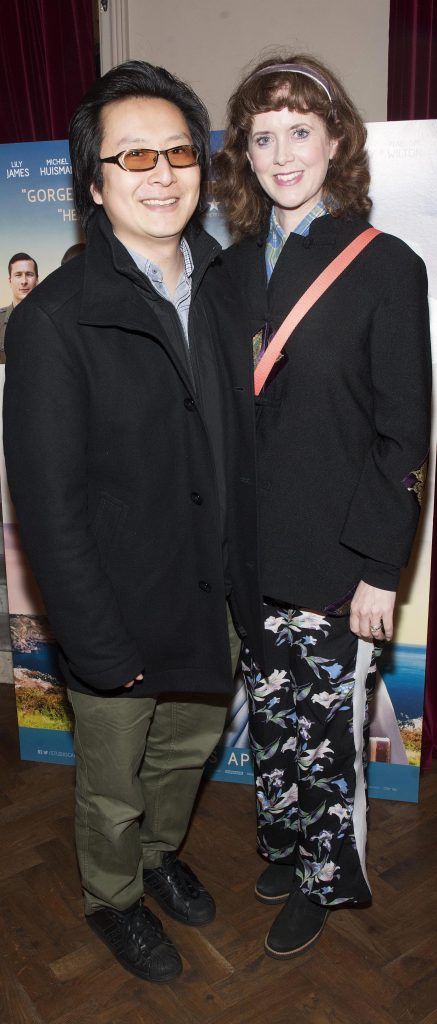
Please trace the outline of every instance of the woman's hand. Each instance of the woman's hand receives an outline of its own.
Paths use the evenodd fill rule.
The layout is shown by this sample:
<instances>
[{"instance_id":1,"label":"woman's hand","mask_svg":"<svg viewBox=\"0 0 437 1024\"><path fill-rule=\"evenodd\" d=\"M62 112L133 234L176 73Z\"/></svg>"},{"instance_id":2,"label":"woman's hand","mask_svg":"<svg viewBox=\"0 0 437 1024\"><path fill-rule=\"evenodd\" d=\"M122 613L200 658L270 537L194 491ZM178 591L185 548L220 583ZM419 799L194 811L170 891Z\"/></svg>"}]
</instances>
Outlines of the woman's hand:
<instances>
[{"instance_id":1,"label":"woman's hand","mask_svg":"<svg viewBox=\"0 0 437 1024\"><path fill-rule=\"evenodd\" d=\"M368 640L390 641L393 636L393 615L396 597L396 592L374 587L360 580L351 603L350 622L350 630L363 639Z\"/></svg>"}]
</instances>

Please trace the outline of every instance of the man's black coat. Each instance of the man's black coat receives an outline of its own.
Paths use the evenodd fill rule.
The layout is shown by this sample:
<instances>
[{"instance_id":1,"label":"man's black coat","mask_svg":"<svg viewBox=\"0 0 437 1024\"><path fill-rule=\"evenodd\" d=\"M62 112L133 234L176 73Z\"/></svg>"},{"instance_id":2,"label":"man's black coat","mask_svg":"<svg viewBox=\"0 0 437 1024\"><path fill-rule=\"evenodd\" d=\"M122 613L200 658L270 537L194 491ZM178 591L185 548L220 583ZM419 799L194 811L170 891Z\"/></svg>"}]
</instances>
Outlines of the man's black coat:
<instances>
[{"instance_id":1,"label":"man's black coat","mask_svg":"<svg viewBox=\"0 0 437 1024\"><path fill-rule=\"evenodd\" d=\"M114 235L102 210L94 215L86 252L48 277L15 311L7 331L7 367L4 406L4 442L9 483L27 553L43 594L50 622L60 645L65 679L74 690L114 691L143 671L145 681L122 694L137 696L171 691L224 692L232 686L226 619L223 553L225 549L235 612L257 650L259 600L257 596L255 475L250 350L236 339L236 308L220 287L220 269L211 268L220 247L202 230L187 235L194 261L190 315L190 360L175 307L157 294Z\"/></svg>"}]
</instances>

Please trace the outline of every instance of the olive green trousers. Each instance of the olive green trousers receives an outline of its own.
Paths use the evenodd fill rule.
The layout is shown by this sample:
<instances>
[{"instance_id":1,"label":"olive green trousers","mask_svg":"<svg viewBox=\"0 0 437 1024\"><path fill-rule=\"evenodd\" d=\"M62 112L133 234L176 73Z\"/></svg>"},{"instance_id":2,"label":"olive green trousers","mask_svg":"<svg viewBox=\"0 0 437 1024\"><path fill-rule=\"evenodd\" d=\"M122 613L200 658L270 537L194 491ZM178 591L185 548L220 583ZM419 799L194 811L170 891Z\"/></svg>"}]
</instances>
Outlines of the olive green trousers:
<instances>
[{"instance_id":1,"label":"olive green trousers","mask_svg":"<svg viewBox=\"0 0 437 1024\"><path fill-rule=\"evenodd\" d=\"M157 867L164 852L177 850L184 839L205 763L222 735L229 700L218 695L174 695L156 698L134 698L94 696L68 690L75 717L76 789L76 846L87 914L108 905L120 910L127 909L143 895L142 867ZM234 665L239 651L239 642L230 626L230 637Z\"/></svg>"}]
</instances>

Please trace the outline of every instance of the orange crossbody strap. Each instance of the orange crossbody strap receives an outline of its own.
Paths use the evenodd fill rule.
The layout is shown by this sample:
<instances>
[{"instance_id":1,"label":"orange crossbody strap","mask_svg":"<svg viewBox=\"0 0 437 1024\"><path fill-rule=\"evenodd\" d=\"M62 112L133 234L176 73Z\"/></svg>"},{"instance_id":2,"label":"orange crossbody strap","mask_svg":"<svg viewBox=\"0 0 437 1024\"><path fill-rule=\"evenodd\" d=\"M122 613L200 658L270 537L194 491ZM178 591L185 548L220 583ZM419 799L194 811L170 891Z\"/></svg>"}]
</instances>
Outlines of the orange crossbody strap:
<instances>
[{"instance_id":1,"label":"orange crossbody strap","mask_svg":"<svg viewBox=\"0 0 437 1024\"><path fill-rule=\"evenodd\" d=\"M256 367L254 375L254 386L255 396L259 395L276 361L289 337L310 309L347 267L380 232L373 227L369 227L353 240L320 274L292 308L276 332Z\"/></svg>"}]
</instances>

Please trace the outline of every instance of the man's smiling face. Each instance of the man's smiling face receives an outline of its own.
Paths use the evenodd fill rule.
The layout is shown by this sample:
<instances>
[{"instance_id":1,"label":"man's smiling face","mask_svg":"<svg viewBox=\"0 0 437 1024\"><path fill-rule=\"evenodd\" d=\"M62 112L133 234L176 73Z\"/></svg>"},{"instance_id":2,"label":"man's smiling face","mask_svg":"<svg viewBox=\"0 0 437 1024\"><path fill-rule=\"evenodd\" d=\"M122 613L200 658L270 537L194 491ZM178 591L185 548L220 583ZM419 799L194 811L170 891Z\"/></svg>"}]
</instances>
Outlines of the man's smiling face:
<instances>
[{"instance_id":1,"label":"man's smiling face","mask_svg":"<svg viewBox=\"0 0 437 1024\"><path fill-rule=\"evenodd\" d=\"M185 227L196 209L199 197L201 173L198 165L180 168L172 168L162 153L153 169L139 172L126 171L116 164L102 164L103 184L101 191L93 185L91 190L94 201L103 206L116 235L123 244L149 258L156 260L161 247L171 240L179 241ZM130 148L147 148L162 150L192 143L189 127L180 109L166 99L133 97L108 104L102 111L103 136L100 157L112 156Z\"/></svg>"},{"instance_id":2,"label":"man's smiling face","mask_svg":"<svg viewBox=\"0 0 437 1024\"><path fill-rule=\"evenodd\" d=\"M9 281L11 287L13 306L17 305L38 283L35 266L33 260L19 260L14 262L11 266Z\"/></svg>"}]
</instances>

